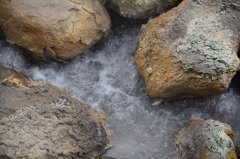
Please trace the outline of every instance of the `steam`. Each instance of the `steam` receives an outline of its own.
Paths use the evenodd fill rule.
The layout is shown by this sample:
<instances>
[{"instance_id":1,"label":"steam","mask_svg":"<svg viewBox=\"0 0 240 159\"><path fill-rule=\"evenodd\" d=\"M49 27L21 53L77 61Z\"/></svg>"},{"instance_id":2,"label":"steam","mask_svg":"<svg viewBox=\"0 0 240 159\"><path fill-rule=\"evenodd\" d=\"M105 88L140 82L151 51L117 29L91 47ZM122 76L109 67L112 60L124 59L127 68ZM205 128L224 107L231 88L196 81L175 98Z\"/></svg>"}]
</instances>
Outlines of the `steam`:
<instances>
[{"instance_id":1,"label":"steam","mask_svg":"<svg viewBox=\"0 0 240 159\"><path fill-rule=\"evenodd\" d=\"M140 76L134 63L134 56L137 43L137 37L139 33L141 22L127 22L120 25L115 21L114 28L107 40L102 40L93 48L83 55L79 56L67 64L52 63L42 66L37 66L29 64L17 50L4 41L0 41L0 64L9 67L23 71L32 76L35 81L47 81L70 92L72 96L96 109L102 109L107 113L109 120L109 128L113 130L113 147L108 151L106 155L122 159L172 159L176 158L175 142L175 137L178 131L191 119L204 118L204 119L213 118L228 123L234 128L236 139L236 143L239 143L240 129L238 113L240 109L239 101L240 101L239 85L236 78L229 90L218 97L209 99L192 99L169 102L164 102L160 100L152 100L148 98L143 79Z\"/></svg>"}]
</instances>

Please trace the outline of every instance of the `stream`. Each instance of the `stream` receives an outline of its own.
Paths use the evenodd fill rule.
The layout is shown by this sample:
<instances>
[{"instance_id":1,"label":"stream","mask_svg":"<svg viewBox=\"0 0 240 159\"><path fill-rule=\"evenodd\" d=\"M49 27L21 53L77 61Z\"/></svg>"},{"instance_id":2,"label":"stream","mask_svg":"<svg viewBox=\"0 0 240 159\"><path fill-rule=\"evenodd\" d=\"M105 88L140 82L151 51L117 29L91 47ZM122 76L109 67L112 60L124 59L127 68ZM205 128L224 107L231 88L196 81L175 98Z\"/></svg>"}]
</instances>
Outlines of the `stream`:
<instances>
[{"instance_id":1,"label":"stream","mask_svg":"<svg viewBox=\"0 0 240 159\"><path fill-rule=\"evenodd\" d=\"M105 155L115 157L118 159L176 159L177 155L175 147L175 138L177 134L189 120L201 118L206 119L210 118L224 122L232 126L235 134L235 145L240 144L240 119L239 115L240 109L240 74L237 74L233 80L229 89L224 93L218 97L205 99L190 99L168 102L164 102L160 100L153 100L149 98L142 78L139 74L134 62L134 57L137 44L137 38L141 26L145 21L128 20L128 19L117 17L113 22L112 30L110 35L107 39L103 39L84 54L77 57L67 64L62 64L54 62L41 66L37 66L29 62L20 54L18 50L5 41L3 35L0 34L0 65L20 70L30 75L36 81L45 81L57 86L68 91L72 96L96 109L103 109L106 113L108 117L109 129L113 130L112 147Z\"/></svg>"}]
</instances>

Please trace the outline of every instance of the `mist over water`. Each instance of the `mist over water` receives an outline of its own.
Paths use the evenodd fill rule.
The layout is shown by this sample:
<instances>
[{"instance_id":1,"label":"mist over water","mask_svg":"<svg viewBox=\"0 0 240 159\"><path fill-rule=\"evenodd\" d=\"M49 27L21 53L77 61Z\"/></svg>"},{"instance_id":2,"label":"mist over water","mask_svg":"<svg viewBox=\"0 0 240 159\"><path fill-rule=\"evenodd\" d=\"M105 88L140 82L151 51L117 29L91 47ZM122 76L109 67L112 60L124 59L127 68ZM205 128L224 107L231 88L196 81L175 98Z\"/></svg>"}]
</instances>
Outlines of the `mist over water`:
<instances>
[{"instance_id":1,"label":"mist over water","mask_svg":"<svg viewBox=\"0 0 240 159\"><path fill-rule=\"evenodd\" d=\"M109 129L113 130L112 148L108 151L106 155L122 159L176 159L175 137L178 132L189 120L201 118L207 119L212 118L229 124L233 127L235 134L235 143L238 144L240 136L240 118L238 113L240 109L240 81L238 76L234 79L228 91L217 97L209 99L195 99L181 100L170 102L163 102L160 100L152 100L148 98L143 79L140 76L134 63L134 57L137 44L137 38L142 22L118 18L113 23L113 28L108 39L103 39L95 46L84 54L79 56L67 64L52 63L41 66L31 65L15 48L11 46L0 37L0 65L23 71L31 76L35 81L46 81L70 92L72 96L96 109L103 109L109 117Z\"/></svg>"}]
</instances>

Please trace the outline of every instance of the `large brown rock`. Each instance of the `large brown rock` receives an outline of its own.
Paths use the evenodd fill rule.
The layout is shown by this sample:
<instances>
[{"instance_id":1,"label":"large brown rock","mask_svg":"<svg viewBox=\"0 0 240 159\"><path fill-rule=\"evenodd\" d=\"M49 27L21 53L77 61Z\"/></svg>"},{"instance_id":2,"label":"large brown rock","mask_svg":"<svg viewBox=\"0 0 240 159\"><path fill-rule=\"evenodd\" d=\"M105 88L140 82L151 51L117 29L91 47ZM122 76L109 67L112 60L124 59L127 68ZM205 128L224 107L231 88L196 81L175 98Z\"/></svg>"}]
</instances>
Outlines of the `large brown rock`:
<instances>
[{"instance_id":1,"label":"large brown rock","mask_svg":"<svg viewBox=\"0 0 240 159\"><path fill-rule=\"evenodd\" d=\"M30 51L31 52L25 51L30 56L42 61L52 60L63 61L68 60L83 52L97 42L100 38L109 35L111 24L110 18L105 8L96 0L46 0L42 1L36 0L5 0L0 2L0 26L7 37L7 39L10 43L15 44Z\"/></svg>"},{"instance_id":2,"label":"large brown rock","mask_svg":"<svg viewBox=\"0 0 240 159\"><path fill-rule=\"evenodd\" d=\"M106 0L107 2L107 7L115 11L120 15L124 17L138 19L146 19L160 14L165 12L177 4L177 2L180 2L180 0Z\"/></svg>"},{"instance_id":3,"label":"large brown rock","mask_svg":"<svg viewBox=\"0 0 240 159\"><path fill-rule=\"evenodd\" d=\"M87 159L100 158L109 146L110 142L111 133L106 126L106 117L104 112L90 109L88 106L71 97L67 92L48 83L39 82L35 83L26 75L20 72L5 68L0 65L0 158L13 158L11 159L21 158L56 159L54 158L69 159Z\"/></svg>"},{"instance_id":4,"label":"large brown rock","mask_svg":"<svg viewBox=\"0 0 240 159\"><path fill-rule=\"evenodd\" d=\"M232 142L233 137L233 133L231 127L228 125L217 121L211 120L196 120L189 122L189 124L180 131L177 137L176 142L177 149L178 153L178 159L237 159L235 152L235 149L233 141Z\"/></svg>"},{"instance_id":5,"label":"large brown rock","mask_svg":"<svg viewBox=\"0 0 240 159\"><path fill-rule=\"evenodd\" d=\"M236 0L226 0L228 1L215 0L211 1L207 0L184 0L179 6L160 16L155 19L150 20L147 24L142 27L138 40L138 45L136 53L136 64L140 73L144 79L147 88L148 94L151 98L162 98L166 100L179 98L206 97L210 97L218 95L227 89L239 66L239 60L237 55L239 44L240 20L240 10L236 8L240 7L240 1Z\"/></svg>"}]
</instances>

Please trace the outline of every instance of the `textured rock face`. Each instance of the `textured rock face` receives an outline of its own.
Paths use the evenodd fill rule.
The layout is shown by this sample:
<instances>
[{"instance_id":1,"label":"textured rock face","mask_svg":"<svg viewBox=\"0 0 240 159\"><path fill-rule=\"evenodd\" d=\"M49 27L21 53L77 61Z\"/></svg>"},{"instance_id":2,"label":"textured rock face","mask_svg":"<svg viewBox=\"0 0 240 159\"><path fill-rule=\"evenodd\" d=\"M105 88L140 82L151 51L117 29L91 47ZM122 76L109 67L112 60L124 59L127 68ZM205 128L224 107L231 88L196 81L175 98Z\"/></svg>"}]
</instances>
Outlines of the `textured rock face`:
<instances>
[{"instance_id":1,"label":"textured rock face","mask_svg":"<svg viewBox=\"0 0 240 159\"><path fill-rule=\"evenodd\" d=\"M103 5L105 5L106 4L106 0L97 0Z\"/></svg>"},{"instance_id":2,"label":"textured rock face","mask_svg":"<svg viewBox=\"0 0 240 159\"><path fill-rule=\"evenodd\" d=\"M177 7L162 15L155 19L149 21L146 25L142 27L139 37L138 46L136 53L136 64L140 73L144 78L149 96L153 98L161 98L168 100L177 98L196 97L209 97L217 95L221 93L227 89L232 78L235 74L239 65L239 61L237 54L239 43L239 39L240 23L238 19L240 18L240 12L238 8L240 1L236 0L220 1L222 0L200 0L196 1L192 0L185 0Z\"/></svg>"},{"instance_id":3,"label":"textured rock face","mask_svg":"<svg viewBox=\"0 0 240 159\"><path fill-rule=\"evenodd\" d=\"M169 9L175 5L181 0L107 0L107 7L119 13L119 15L121 15L125 17L137 19L146 19L152 17L150 16L155 16L167 11Z\"/></svg>"},{"instance_id":4,"label":"textured rock face","mask_svg":"<svg viewBox=\"0 0 240 159\"><path fill-rule=\"evenodd\" d=\"M187 126L180 131L177 137L176 142L178 154L178 159L237 159L234 146L232 139L233 137L233 133L231 128L229 125L221 123L217 121L211 120L195 120L190 122Z\"/></svg>"},{"instance_id":5,"label":"textured rock face","mask_svg":"<svg viewBox=\"0 0 240 159\"><path fill-rule=\"evenodd\" d=\"M97 42L100 38L109 34L111 23L110 18L105 8L96 0L47 0L43 1L35 0L14 0L6 1L0 1L0 27L6 35L9 42L17 45L31 51L32 52L25 52L34 58L42 61L51 60L64 61L70 59L79 54L83 53L83 51L87 49Z\"/></svg>"},{"instance_id":6,"label":"textured rock face","mask_svg":"<svg viewBox=\"0 0 240 159\"><path fill-rule=\"evenodd\" d=\"M83 159L100 157L102 153L104 153L109 145L111 133L106 127L106 117L104 112L98 112L81 103L70 96L67 92L56 87L48 83L39 82L37 83L33 83L28 76L16 71L9 69L0 66L0 144L0 158L30 158L49 159L62 158L67 159L76 158Z\"/></svg>"}]
</instances>

